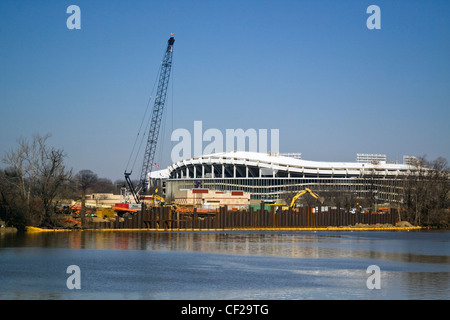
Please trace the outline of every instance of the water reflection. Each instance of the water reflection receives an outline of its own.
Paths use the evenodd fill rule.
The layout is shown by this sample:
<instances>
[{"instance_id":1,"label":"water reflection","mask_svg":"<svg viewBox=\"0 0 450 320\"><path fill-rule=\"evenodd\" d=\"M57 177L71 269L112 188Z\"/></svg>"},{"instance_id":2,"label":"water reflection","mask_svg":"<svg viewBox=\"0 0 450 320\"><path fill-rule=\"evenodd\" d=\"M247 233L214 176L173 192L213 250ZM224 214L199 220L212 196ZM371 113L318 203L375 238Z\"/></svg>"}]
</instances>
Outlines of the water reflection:
<instances>
[{"instance_id":1,"label":"water reflection","mask_svg":"<svg viewBox=\"0 0 450 320\"><path fill-rule=\"evenodd\" d=\"M429 293L432 292L437 299L449 299L449 292L450 276L448 272L408 272L404 273L398 273L395 275L401 279L397 282L405 287L402 291L408 293L407 299L429 299ZM411 284L420 289L413 292L406 287L411 285Z\"/></svg>"},{"instance_id":2,"label":"water reflection","mask_svg":"<svg viewBox=\"0 0 450 320\"><path fill-rule=\"evenodd\" d=\"M211 299L348 299L449 299L449 233L342 232L207 232L82 231L28 234L15 234L0 237L0 299L97 299L100 291L102 299ZM83 269L83 289L77 293L66 289L66 266L75 263ZM382 290L368 290L366 286L367 275L366 270L371 263L381 266Z\"/></svg>"},{"instance_id":3,"label":"water reflection","mask_svg":"<svg viewBox=\"0 0 450 320\"><path fill-rule=\"evenodd\" d=\"M1 246L51 247L58 248L108 250L146 250L191 251L230 254L301 258L319 258L370 259L419 263L448 264L450 260L447 233L436 240L425 238L419 233L400 234L395 232L377 233L363 232L359 233L321 232L290 233L232 232L180 232L176 233L172 232L115 231L74 231L72 232L58 232L17 235L2 238Z\"/></svg>"}]
</instances>

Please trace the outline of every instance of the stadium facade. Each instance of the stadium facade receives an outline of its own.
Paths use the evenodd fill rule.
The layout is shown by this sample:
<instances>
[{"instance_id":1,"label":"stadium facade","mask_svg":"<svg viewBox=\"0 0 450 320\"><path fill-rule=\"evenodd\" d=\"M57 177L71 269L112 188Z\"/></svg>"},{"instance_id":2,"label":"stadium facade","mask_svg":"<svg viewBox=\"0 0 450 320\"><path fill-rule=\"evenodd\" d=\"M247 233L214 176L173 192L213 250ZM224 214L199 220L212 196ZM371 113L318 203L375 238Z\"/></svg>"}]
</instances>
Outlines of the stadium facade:
<instances>
[{"instance_id":1,"label":"stadium facade","mask_svg":"<svg viewBox=\"0 0 450 320\"><path fill-rule=\"evenodd\" d=\"M262 153L235 151L200 156L182 160L172 164L159 178L164 180L166 198L173 199L175 191L182 189L204 188L222 191L233 191L238 190L250 193L253 200L268 200L279 201L286 192L296 192L302 190L306 187L318 192L350 192L360 197L373 196L380 202L398 202L401 198L403 181L402 177L414 171L414 167L409 164L386 163L385 161L357 162L333 162L311 161L269 153Z\"/></svg>"}]
</instances>

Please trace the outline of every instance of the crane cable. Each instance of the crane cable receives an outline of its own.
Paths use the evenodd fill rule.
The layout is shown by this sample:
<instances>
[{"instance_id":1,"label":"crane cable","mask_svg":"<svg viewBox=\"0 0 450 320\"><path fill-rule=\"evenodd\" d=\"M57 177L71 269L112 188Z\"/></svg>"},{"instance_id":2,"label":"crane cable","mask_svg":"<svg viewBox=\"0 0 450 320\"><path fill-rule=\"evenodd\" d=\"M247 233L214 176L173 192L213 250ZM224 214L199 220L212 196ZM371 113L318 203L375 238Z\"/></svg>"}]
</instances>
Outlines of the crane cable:
<instances>
[{"instance_id":1,"label":"crane cable","mask_svg":"<svg viewBox=\"0 0 450 320\"><path fill-rule=\"evenodd\" d=\"M162 67L162 63L161 65L158 72L149 98L147 104L147 106L144 113L134 144L129 158L126 167L126 171L125 169L126 172L128 168L136 146L138 140L141 133L143 124L146 119L151 100L152 100L153 94L161 72ZM137 150L130 173L131 172L132 172L136 163L137 159L138 156L147 131L150 120L151 119L149 119L146 126L144 130L144 134L142 135L138 150Z\"/></svg>"}]
</instances>

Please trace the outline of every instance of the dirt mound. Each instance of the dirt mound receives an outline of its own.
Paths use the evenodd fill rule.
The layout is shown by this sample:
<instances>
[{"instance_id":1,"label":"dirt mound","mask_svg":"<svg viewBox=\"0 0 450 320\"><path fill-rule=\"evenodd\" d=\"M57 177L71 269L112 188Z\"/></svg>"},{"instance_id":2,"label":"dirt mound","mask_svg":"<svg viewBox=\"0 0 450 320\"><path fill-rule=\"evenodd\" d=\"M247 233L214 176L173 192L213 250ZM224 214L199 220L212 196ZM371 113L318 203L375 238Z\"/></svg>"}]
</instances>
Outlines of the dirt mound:
<instances>
[{"instance_id":1,"label":"dirt mound","mask_svg":"<svg viewBox=\"0 0 450 320\"><path fill-rule=\"evenodd\" d=\"M391 224L378 224L380 223L374 224L366 224L358 223L353 226L349 226L355 228L391 228L394 226Z\"/></svg>"},{"instance_id":2,"label":"dirt mound","mask_svg":"<svg viewBox=\"0 0 450 320\"><path fill-rule=\"evenodd\" d=\"M413 225L406 221L401 221L396 223L396 227L413 227Z\"/></svg>"}]
</instances>

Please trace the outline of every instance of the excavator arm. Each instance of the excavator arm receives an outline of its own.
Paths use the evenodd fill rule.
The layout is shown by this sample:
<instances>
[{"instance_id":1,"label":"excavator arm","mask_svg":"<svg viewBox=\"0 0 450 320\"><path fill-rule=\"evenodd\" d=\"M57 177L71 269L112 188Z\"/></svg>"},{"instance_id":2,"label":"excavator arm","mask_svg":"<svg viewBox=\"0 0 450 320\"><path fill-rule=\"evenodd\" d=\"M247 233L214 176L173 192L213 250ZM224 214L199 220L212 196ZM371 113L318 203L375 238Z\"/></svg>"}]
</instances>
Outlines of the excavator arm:
<instances>
[{"instance_id":1,"label":"excavator arm","mask_svg":"<svg viewBox=\"0 0 450 320\"><path fill-rule=\"evenodd\" d=\"M323 202L319 195L308 188L305 188L305 190L303 190L297 193L293 198L290 205L290 208L294 208L295 204L295 202L298 198L306 193L308 193L312 195L315 198L321 202Z\"/></svg>"},{"instance_id":2,"label":"excavator arm","mask_svg":"<svg viewBox=\"0 0 450 320\"><path fill-rule=\"evenodd\" d=\"M305 188L309 194L311 194L313 197L322 202L320 196L311 190L307 188Z\"/></svg>"},{"instance_id":3,"label":"excavator arm","mask_svg":"<svg viewBox=\"0 0 450 320\"><path fill-rule=\"evenodd\" d=\"M294 208L295 202L298 198L307 192L308 191L303 190L303 191L298 192L293 198L290 205L290 208Z\"/></svg>"}]
</instances>

